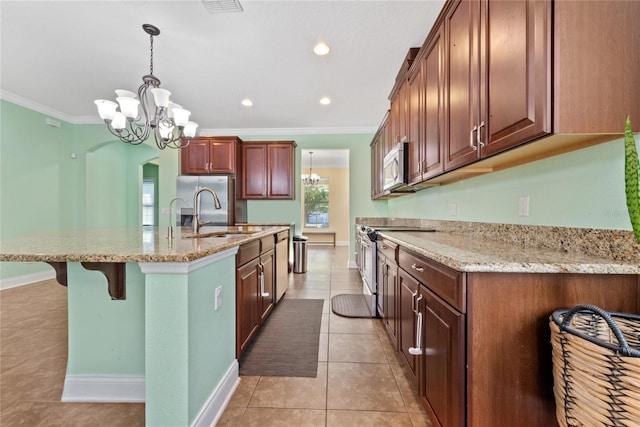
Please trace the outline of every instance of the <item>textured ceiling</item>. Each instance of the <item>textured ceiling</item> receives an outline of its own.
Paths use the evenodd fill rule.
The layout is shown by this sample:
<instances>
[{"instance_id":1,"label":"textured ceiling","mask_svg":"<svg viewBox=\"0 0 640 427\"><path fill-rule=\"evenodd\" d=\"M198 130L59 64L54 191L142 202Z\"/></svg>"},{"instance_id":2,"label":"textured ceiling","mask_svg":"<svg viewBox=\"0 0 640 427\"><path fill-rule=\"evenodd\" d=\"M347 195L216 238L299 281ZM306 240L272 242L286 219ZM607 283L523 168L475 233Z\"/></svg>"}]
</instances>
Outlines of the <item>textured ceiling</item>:
<instances>
[{"instance_id":1,"label":"textured ceiling","mask_svg":"<svg viewBox=\"0 0 640 427\"><path fill-rule=\"evenodd\" d=\"M241 1L244 12L211 14L200 1L4 1L0 2L1 60L0 90L3 98L75 123L99 122L93 101L98 98L115 99L114 88L138 89L142 75L149 73L149 38L140 27L144 22L159 26L161 34L154 39L154 73L173 94L171 99L192 111L192 119L200 124L202 134L246 134L297 130L318 133L371 131L378 127L389 104L387 98L407 49L422 44L442 7L443 1ZM318 40L325 40L333 48L328 56L318 58L311 50ZM240 103L247 96L256 104L251 108L242 107ZM321 106L318 101L324 95L334 101L328 106Z\"/></svg>"}]
</instances>

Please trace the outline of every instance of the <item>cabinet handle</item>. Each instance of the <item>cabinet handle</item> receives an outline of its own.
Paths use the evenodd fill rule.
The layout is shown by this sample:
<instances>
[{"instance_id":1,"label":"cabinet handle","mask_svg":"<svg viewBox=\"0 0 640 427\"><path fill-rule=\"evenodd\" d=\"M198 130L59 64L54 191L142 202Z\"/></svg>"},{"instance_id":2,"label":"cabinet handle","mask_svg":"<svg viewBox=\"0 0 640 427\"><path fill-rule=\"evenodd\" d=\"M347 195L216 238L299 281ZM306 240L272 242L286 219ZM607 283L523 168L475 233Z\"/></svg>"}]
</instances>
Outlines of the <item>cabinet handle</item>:
<instances>
[{"instance_id":1,"label":"cabinet handle","mask_svg":"<svg viewBox=\"0 0 640 427\"><path fill-rule=\"evenodd\" d=\"M409 347L408 351L411 355L418 356L424 354L421 347L422 329L422 312L417 312L417 319L416 336L415 343L416 343L415 347ZM422 298L422 296L419 297Z\"/></svg>"},{"instance_id":2,"label":"cabinet handle","mask_svg":"<svg viewBox=\"0 0 640 427\"><path fill-rule=\"evenodd\" d=\"M485 125L484 121L482 121L479 126L478 124L476 136L477 140L477 146L480 147L484 147L485 145L481 140L481 129L486 126Z\"/></svg>"},{"instance_id":3,"label":"cabinet handle","mask_svg":"<svg viewBox=\"0 0 640 427\"><path fill-rule=\"evenodd\" d=\"M470 138L469 142L470 146L473 150L473 151L477 151L477 147L474 144L474 140L473 133L478 131L478 126L475 126L471 129L470 134Z\"/></svg>"},{"instance_id":4,"label":"cabinet handle","mask_svg":"<svg viewBox=\"0 0 640 427\"><path fill-rule=\"evenodd\" d=\"M260 296L263 297L268 297L269 295L269 293L265 293L264 288L264 265L262 264L259 265L260 273Z\"/></svg>"},{"instance_id":5,"label":"cabinet handle","mask_svg":"<svg viewBox=\"0 0 640 427\"><path fill-rule=\"evenodd\" d=\"M419 272L424 272L424 269L425 268L417 266L415 263L411 265L411 268Z\"/></svg>"},{"instance_id":6,"label":"cabinet handle","mask_svg":"<svg viewBox=\"0 0 640 427\"><path fill-rule=\"evenodd\" d=\"M386 245L382 244L381 247L383 249L387 249L388 247ZM385 263L386 265L386 262Z\"/></svg>"},{"instance_id":7,"label":"cabinet handle","mask_svg":"<svg viewBox=\"0 0 640 427\"><path fill-rule=\"evenodd\" d=\"M418 295L418 291L413 292L412 290L412 311L417 314L418 310L417 312L416 296Z\"/></svg>"}]
</instances>

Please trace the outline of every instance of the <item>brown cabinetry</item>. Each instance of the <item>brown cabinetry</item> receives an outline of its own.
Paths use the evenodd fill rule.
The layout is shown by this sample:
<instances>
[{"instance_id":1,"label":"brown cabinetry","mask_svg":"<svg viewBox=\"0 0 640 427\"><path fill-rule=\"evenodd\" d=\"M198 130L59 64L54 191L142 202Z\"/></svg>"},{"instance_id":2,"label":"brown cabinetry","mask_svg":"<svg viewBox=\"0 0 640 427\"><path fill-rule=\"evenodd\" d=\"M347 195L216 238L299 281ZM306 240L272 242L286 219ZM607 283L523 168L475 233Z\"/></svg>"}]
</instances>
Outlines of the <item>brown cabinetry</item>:
<instances>
[{"instance_id":1,"label":"brown cabinetry","mask_svg":"<svg viewBox=\"0 0 640 427\"><path fill-rule=\"evenodd\" d=\"M374 199L380 198L384 195L383 186L383 181L384 177L382 168L384 156L387 149L387 145L389 129L389 111L385 116L382 124L373 139L371 145L371 198Z\"/></svg>"},{"instance_id":2,"label":"brown cabinetry","mask_svg":"<svg viewBox=\"0 0 640 427\"><path fill-rule=\"evenodd\" d=\"M408 180L411 185L419 184L428 179L443 172L444 120L444 51L443 30L439 29L428 42L419 58L420 64L415 70L409 81L409 133Z\"/></svg>"},{"instance_id":3,"label":"brown cabinetry","mask_svg":"<svg viewBox=\"0 0 640 427\"><path fill-rule=\"evenodd\" d=\"M446 119L445 170L451 170L481 158L494 154L551 132L551 95L550 90L551 74L551 2L530 0L522 1L458 0L452 2L445 15L444 23L446 46Z\"/></svg>"},{"instance_id":4,"label":"brown cabinetry","mask_svg":"<svg viewBox=\"0 0 640 427\"><path fill-rule=\"evenodd\" d=\"M181 174L236 174L240 157L241 140L236 137L198 137L193 139L187 147L181 150Z\"/></svg>"},{"instance_id":5,"label":"brown cabinetry","mask_svg":"<svg viewBox=\"0 0 640 427\"><path fill-rule=\"evenodd\" d=\"M397 316L396 297L398 290L397 265L396 261L397 257L397 249L398 245L385 239L377 240L377 275L378 291L377 302L378 312L395 348L397 347L398 337L398 329L396 320Z\"/></svg>"},{"instance_id":6,"label":"brown cabinetry","mask_svg":"<svg viewBox=\"0 0 640 427\"><path fill-rule=\"evenodd\" d=\"M242 147L242 166L241 199L294 199L294 157L296 145L294 141L275 141L273 142L243 142Z\"/></svg>"},{"instance_id":7,"label":"brown cabinetry","mask_svg":"<svg viewBox=\"0 0 640 427\"><path fill-rule=\"evenodd\" d=\"M274 302L274 236L268 236L240 246L236 258L236 357L239 358L253 340L260 327L272 310Z\"/></svg>"},{"instance_id":8,"label":"brown cabinetry","mask_svg":"<svg viewBox=\"0 0 640 427\"><path fill-rule=\"evenodd\" d=\"M398 272L397 317L400 356L417 383L422 402L434 427L504 425L519 427L539 427L556 426L548 316L556 309L573 306L588 301L609 311L636 313L640 310L640 278L636 275L622 275L515 273L459 272L405 248L400 243L398 251Z\"/></svg>"}]
</instances>

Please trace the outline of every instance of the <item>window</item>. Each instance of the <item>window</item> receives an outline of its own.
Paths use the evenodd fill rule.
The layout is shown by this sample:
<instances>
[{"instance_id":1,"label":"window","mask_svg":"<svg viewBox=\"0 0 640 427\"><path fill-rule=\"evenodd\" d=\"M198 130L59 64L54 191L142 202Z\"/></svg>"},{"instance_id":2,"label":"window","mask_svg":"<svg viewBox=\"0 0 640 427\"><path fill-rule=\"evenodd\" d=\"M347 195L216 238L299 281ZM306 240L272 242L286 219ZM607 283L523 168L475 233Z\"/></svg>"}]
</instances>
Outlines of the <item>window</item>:
<instances>
[{"instance_id":1,"label":"window","mask_svg":"<svg viewBox=\"0 0 640 427\"><path fill-rule=\"evenodd\" d=\"M313 184L304 184L304 205L305 227L312 227L325 228L329 226L329 190L328 179L320 179L325 183Z\"/></svg>"},{"instance_id":2,"label":"window","mask_svg":"<svg viewBox=\"0 0 640 427\"><path fill-rule=\"evenodd\" d=\"M155 179L144 179L142 189L142 226L154 226L154 216L155 208L154 204L155 196Z\"/></svg>"}]
</instances>

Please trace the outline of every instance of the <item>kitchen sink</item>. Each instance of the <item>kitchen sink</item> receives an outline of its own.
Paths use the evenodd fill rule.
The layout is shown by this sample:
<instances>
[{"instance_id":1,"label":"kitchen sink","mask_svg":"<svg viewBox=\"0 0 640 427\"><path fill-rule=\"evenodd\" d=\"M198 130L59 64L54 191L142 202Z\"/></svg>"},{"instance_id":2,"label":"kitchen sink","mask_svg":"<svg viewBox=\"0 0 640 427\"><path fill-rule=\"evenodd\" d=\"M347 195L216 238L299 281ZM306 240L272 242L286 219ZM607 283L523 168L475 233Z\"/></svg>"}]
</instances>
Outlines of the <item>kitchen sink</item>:
<instances>
[{"instance_id":1,"label":"kitchen sink","mask_svg":"<svg viewBox=\"0 0 640 427\"><path fill-rule=\"evenodd\" d=\"M238 230L234 231L218 230L206 230L206 227L203 227L199 233L195 234L182 234L181 237L185 238L237 238L246 237L255 233L259 231L253 230Z\"/></svg>"}]
</instances>

